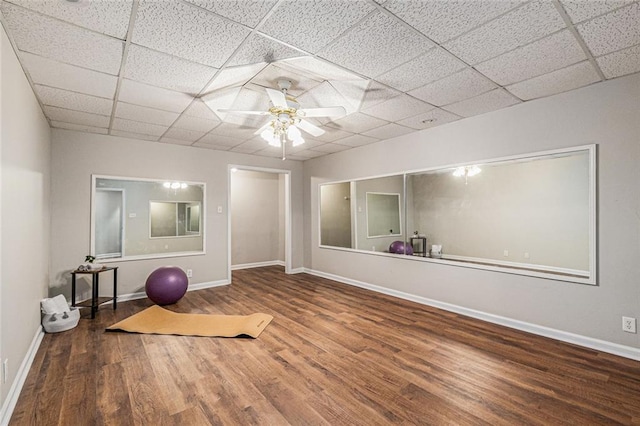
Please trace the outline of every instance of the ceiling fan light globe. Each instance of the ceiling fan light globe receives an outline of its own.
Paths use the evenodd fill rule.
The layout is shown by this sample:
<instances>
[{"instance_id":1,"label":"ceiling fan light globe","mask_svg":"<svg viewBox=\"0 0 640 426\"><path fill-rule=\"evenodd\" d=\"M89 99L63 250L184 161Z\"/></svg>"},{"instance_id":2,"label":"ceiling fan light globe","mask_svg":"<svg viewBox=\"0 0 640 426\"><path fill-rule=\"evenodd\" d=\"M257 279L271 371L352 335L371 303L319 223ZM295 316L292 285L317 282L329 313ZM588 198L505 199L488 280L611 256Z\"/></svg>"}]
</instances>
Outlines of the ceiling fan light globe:
<instances>
[{"instance_id":1,"label":"ceiling fan light globe","mask_svg":"<svg viewBox=\"0 0 640 426\"><path fill-rule=\"evenodd\" d=\"M287 131L287 135L290 140L294 140L298 139L302 137L300 130L294 125L290 125Z\"/></svg>"}]
</instances>

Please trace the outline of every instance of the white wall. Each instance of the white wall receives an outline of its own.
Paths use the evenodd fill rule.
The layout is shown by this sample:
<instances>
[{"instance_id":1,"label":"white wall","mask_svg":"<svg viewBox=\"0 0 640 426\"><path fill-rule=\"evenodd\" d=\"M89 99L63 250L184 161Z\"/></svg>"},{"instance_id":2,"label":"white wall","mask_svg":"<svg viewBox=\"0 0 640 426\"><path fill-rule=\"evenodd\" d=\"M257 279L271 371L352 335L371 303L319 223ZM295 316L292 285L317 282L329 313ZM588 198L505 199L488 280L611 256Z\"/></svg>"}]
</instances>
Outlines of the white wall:
<instances>
[{"instance_id":1,"label":"white wall","mask_svg":"<svg viewBox=\"0 0 640 426\"><path fill-rule=\"evenodd\" d=\"M280 179L280 174L243 170L239 170L231 174L231 253L232 265L277 261L284 261L284 222L280 220L284 218L284 214L280 215L284 201L280 193L284 190L284 179Z\"/></svg>"},{"instance_id":2,"label":"white wall","mask_svg":"<svg viewBox=\"0 0 640 426\"><path fill-rule=\"evenodd\" d=\"M50 232L49 216L50 204L50 129L4 31L1 30L1 111L0 115L1 133L1 248L0 325L0 360L9 360L9 374L7 382L1 385L1 405L5 404L9 390L16 379L16 374L40 326L40 300L48 295L49 240Z\"/></svg>"},{"instance_id":3,"label":"white wall","mask_svg":"<svg viewBox=\"0 0 640 426\"><path fill-rule=\"evenodd\" d=\"M459 306L605 341L640 348L640 335L621 332L621 316L640 317L640 191L640 75L636 74L547 98L538 100L368 146L345 151L305 162L305 267L312 269ZM318 248L318 183L356 178L467 162L471 163L486 159L588 144L598 143L598 237L599 241L598 286L593 286L396 258Z\"/></svg>"},{"instance_id":4,"label":"white wall","mask_svg":"<svg viewBox=\"0 0 640 426\"><path fill-rule=\"evenodd\" d=\"M100 135L96 135L62 130L54 130L52 156L52 209L51 284L53 293L70 294L70 279L69 272L81 263L89 252L91 174L202 182L206 183L205 217L206 255L120 262L114 262L119 268L119 294L129 294L143 291L146 278L155 268L165 265L174 265L194 271L190 284L218 282L228 279L227 236L228 164L292 170L292 210L302 212L302 163L263 157ZM294 268L302 266L302 214L293 214L292 264ZM106 294L110 289L106 286L102 286ZM219 205L223 213L216 213Z\"/></svg>"}]
</instances>

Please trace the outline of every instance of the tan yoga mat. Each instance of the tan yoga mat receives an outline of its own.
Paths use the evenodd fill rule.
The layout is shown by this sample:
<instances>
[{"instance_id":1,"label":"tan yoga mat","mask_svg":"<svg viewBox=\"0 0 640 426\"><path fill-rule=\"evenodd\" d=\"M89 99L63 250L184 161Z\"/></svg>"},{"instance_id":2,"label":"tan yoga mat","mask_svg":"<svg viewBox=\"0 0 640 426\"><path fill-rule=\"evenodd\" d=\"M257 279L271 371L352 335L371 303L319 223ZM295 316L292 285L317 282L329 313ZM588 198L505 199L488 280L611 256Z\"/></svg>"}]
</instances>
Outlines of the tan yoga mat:
<instances>
[{"instance_id":1,"label":"tan yoga mat","mask_svg":"<svg viewBox=\"0 0 640 426\"><path fill-rule=\"evenodd\" d=\"M257 338L273 318L270 314L257 313L245 316L231 315L220 315L176 313L158 306L154 305L107 328L107 331L122 331L147 334L165 334L191 336L220 337L234 337L242 335L246 335Z\"/></svg>"}]
</instances>

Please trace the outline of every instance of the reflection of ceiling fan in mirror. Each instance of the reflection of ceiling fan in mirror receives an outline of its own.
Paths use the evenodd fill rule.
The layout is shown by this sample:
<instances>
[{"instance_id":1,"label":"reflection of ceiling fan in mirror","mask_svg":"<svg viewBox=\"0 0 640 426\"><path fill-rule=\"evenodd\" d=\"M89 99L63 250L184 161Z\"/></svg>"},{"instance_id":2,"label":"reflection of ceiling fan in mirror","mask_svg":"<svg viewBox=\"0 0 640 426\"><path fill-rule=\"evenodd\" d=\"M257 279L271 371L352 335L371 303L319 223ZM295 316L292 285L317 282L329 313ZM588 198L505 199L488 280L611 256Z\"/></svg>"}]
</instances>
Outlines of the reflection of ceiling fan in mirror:
<instances>
[{"instance_id":1,"label":"reflection of ceiling fan in mirror","mask_svg":"<svg viewBox=\"0 0 640 426\"><path fill-rule=\"evenodd\" d=\"M254 133L258 134L271 145L277 147L282 147L282 156L285 160L285 144L288 139L294 147L305 142L300 130L317 137L326 132L312 123L302 118L315 117L334 117L346 114L345 108L341 106L318 108L302 108L295 98L287 94L292 82L288 80L282 79L278 81L279 90L265 88L272 105L267 111L245 111L221 109L218 112L229 113L272 116L267 123Z\"/></svg>"}]
</instances>

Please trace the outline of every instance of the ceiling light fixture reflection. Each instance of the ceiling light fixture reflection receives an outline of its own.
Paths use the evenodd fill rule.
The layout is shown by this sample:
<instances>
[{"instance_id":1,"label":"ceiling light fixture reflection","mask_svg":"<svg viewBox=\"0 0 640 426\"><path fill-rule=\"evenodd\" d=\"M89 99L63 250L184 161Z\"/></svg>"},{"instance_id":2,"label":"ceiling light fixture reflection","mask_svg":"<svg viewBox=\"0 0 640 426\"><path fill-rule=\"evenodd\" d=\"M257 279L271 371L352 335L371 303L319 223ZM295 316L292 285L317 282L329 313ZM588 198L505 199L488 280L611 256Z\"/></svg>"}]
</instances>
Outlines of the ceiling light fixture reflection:
<instances>
[{"instance_id":1,"label":"ceiling light fixture reflection","mask_svg":"<svg viewBox=\"0 0 640 426\"><path fill-rule=\"evenodd\" d=\"M462 166L455 169L453 173L454 176L459 177L464 176L465 178L465 185L469 184L468 183L468 177L472 177L480 173L481 172L481 168L480 167L476 165L471 165L473 166Z\"/></svg>"},{"instance_id":2,"label":"ceiling light fixture reflection","mask_svg":"<svg viewBox=\"0 0 640 426\"><path fill-rule=\"evenodd\" d=\"M181 189L185 189L189 186L188 185L187 183L179 182L164 182L162 186L168 189L175 189L173 190Z\"/></svg>"}]
</instances>

